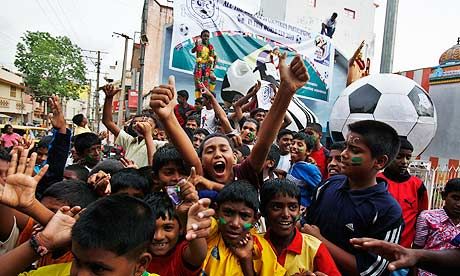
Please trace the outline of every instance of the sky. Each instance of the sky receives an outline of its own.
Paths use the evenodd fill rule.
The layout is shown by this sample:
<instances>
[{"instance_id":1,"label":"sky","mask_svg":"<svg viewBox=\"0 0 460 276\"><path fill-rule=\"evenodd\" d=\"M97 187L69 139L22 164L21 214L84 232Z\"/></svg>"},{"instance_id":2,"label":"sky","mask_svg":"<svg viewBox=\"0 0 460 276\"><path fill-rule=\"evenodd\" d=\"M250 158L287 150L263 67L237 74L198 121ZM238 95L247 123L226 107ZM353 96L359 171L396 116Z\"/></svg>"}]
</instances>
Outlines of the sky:
<instances>
[{"instance_id":1,"label":"sky","mask_svg":"<svg viewBox=\"0 0 460 276\"><path fill-rule=\"evenodd\" d=\"M2 12L0 16L0 64L9 68L13 68L16 45L25 31L46 31L54 35L66 35L82 49L91 50L98 50L108 52L102 56L102 72L109 72L109 65L114 65L117 60L121 63L123 58L124 42L123 38L112 36L113 32L125 33L133 38L136 31L140 31L143 0L7 0L2 2ZM397 30L393 70L394 72L438 65L438 58L444 51L454 45L460 35L458 12L460 8L460 0L399 0ZM379 66L386 4L386 0L374 0L381 6L377 9L375 22L376 44L375 54L373 62L375 68ZM88 70L95 71L94 65L87 58ZM95 79L95 74L90 72L88 77ZM130 41L128 53L131 53L132 41ZM95 56L94 54L83 52L84 55Z\"/></svg>"}]
</instances>

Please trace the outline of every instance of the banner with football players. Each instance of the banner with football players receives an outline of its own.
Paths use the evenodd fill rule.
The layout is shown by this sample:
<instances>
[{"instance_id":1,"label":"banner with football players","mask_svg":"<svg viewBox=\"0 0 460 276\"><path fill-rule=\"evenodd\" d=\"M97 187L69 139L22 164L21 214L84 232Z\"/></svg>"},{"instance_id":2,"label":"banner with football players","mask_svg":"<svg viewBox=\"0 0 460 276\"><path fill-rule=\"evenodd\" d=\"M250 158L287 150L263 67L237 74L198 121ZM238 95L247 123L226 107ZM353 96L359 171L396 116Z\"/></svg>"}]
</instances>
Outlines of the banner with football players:
<instances>
[{"instance_id":1,"label":"banner with football players","mask_svg":"<svg viewBox=\"0 0 460 276\"><path fill-rule=\"evenodd\" d=\"M196 56L192 51L200 37L202 30L209 30L210 34L209 44L212 44L217 58L213 73L218 80L222 80L229 66L237 59L244 60L255 67L259 63L271 62L277 65L278 59L277 52L287 52L289 58L293 58L297 53L302 56L310 74L310 81L297 92L297 96L323 101L329 101L329 91L331 87L334 61L334 48L329 38L319 34L310 33L296 26L291 25L285 22L257 15L253 15L234 5L222 0L174 0L174 23L169 67L173 70L193 74L196 63Z\"/></svg>"}]
</instances>

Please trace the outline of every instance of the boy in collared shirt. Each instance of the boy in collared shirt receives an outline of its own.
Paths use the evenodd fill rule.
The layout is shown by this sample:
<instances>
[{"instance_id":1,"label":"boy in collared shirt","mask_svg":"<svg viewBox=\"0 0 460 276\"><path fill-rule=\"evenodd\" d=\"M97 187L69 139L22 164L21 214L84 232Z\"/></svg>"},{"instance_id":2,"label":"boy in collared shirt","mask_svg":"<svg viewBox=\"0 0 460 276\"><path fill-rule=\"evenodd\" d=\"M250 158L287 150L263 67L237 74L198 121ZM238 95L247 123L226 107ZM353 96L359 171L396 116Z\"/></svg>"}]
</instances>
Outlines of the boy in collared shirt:
<instances>
[{"instance_id":1,"label":"boy in collared shirt","mask_svg":"<svg viewBox=\"0 0 460 276\"><path fill-rule=\"evenodd\" d=\"M399 148L399 139L396 131L388 125L382 122L367 120L353 123L348 126L349 130L346 141L346 147L341 156L341 175L333 176L318 189L315 199L307 213L307 220L309 224L305 224L301 230L312 235L325 243L343 275L388 275L387 266L389 262L379 256L355 249L350 242L350 238L369 237L392 242L399 242L403 224L401 208L388 191L384 180L376 178L377 173L384 168L395 158Z\"/></svg>"},{"instance_id":2,"label":"boy in collared shirt","mask_svg":"<svg viewBox=\"0 0 460 276\"><path fill-rule=\"evenodd\" d=\"M301 233L296 227L296 223L300 215L300 190L294 183L288 180L274 179L265 182L260 194L261 200L261 211L268 226L268 231L264 236L268 241L275 252L277 256L278 263L282 265L287 271L287 275L296 275L307 272L320 272L332 276L340 274L326 246L316 238L310 235Z\"/></svg>"}]
</instances>

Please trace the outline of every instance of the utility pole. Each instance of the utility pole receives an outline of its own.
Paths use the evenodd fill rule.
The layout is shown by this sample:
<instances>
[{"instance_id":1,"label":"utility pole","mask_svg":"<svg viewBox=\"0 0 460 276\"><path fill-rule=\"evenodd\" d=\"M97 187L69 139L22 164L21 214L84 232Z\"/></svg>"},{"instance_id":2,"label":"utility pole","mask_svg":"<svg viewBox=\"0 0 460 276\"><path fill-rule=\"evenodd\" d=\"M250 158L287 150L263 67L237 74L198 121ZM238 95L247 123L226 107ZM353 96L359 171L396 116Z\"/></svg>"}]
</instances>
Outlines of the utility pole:
<instances>
[{"instance_id":1,"label":"utility pole","mask_svg":"<svg viewBox=\"0 0 460 276\"><path fill-rule=\"evenodd\" d=\"M142 16L141 33L140 41L141 47L140 59L139 60L140 64L139 81L138 88L139 86L138 93L138 97L137 114L140 115L142 111L143 103L143 87L144 71L145 49L146 46L148 42L148 39L146 34L148 14L148 6L149 0L144 0L144 4Z\"/></svg>"},{"instance_id":2,"label":"utility pole","mask_svg":"<svg viewBox=\"0 0 460 276\"><path fill-rule=\"evenodd\" d=\"M91 79L87 80L89 81L89 87L87 103L87 109L86 116L88 119L88 121L90 121L91 111L91 102L92 86L92 81Z\"/></svg>"},{"instance_id":3,"label":"utility pole","mask_svg":"<svg viewBox=\"0 0 460 276\"><path fill-rule=\"evenodd\" d=\"M384 30L381 59L380 68L380 73L391 73L393 69L394 46L395 42L396 31L398 10L399 0L387 0L386 12Z\"/></svg>"},{"instance_id":4,"label":"utility pole","mask_svg":"<svg viewBox=\"0 0 460 276\"><path fill-rule=\"evenodd\" d=\"M117 124L120 128L122 126L123 118L123 111L125 96L125 80L126 68L127 58L128 44L128 40L132 38L125 34L121 33L114 32L114 34L122 37L125 38L125 45L123 63L122 68L121 85L121 89L119 97L118 112L118 117Z\"/></svg>"}]
</instances>

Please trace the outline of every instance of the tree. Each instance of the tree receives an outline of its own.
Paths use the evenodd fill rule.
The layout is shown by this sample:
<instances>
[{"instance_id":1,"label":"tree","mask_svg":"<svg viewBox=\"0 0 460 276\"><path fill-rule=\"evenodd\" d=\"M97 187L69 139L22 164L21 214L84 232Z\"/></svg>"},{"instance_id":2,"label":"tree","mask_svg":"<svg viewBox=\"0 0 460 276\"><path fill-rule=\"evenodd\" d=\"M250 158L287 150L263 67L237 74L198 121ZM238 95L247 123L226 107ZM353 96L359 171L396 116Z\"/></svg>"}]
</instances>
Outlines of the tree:
<instances>
[{"instance_id":1,"label":"tree","mask_svg":"<svg viewBox=\"0 0 460 276\"><path fill-rule=\"evenodd\" d=\"M27 31L21 39L23 40L17 44L16 59L14 64L23 75L24 81L28 89L28 93L38 102L46 101L52 95L57 95L63 99L77 99L83 85L85 85L85 65L81 56L81 49L76 45L74 45L68 37L62 36L53 37L47 32L33 32Z\"/></svg>"}]
</instances>

